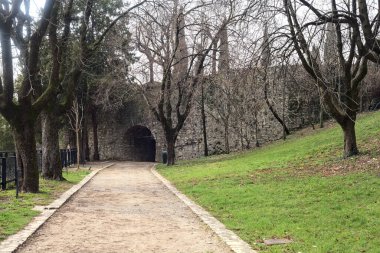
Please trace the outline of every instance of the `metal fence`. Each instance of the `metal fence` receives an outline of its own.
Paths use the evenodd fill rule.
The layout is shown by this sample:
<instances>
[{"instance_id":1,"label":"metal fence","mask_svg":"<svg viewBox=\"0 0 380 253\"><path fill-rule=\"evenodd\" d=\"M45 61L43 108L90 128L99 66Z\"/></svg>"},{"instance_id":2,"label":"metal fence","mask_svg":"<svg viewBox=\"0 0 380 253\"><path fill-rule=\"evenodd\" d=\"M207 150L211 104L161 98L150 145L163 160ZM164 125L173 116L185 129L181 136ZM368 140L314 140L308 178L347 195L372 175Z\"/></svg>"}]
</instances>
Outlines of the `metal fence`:
<instances>
[{"instance_id":1,"label":"metal fence","mask_svg":"<svg viewBox=\"0 0 380 253\"><path fill-rule=\"evenodd\" d=\"M60 152L62 167L69 167L69 166L77 163L77 149L75 148L71 149L61 149Z\"/></svg>"},{"instance_id":2,"label":"metal fence","mask_svg":"<svg viewBox=\"0 0 380 253\"><path fill-rule=\"evenodd\" d=\"M22 175L21 171L17 165L17 161L15 152L0 151L1 171L0 175L1 187L2 191L7 189L7 184L14 182L16 187L16 195L18 192L18 186L19 180ZM62 168L68 167L71 165L76 164L77 160L77 149L60 149L60 156L61 160ZM41 173L42 169L42 151L38 149L37 154L37 162L38 168Z\"/></svg>"},{"instance_id":3,"label":"metal fence","mask_svg":"<svg viewBox=\"0 0 380 253\"><path fill-rule=\"evenodd\" d=\"M17 187L18 181L18 173L19 175L17 168L16 156L14 152L0 152L1 168L1 189L5 191L8 183L15 182Z\"/></svg>"}]
</instances>

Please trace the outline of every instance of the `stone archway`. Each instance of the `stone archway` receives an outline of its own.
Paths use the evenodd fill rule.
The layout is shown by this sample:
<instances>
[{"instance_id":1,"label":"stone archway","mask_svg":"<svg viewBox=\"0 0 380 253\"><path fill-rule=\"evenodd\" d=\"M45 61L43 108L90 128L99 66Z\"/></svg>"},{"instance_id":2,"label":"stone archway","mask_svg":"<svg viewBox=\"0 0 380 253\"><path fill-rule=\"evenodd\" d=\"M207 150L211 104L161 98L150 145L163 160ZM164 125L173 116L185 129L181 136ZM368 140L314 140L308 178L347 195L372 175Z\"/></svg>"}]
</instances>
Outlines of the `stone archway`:
<instances>
[{"instance_id":1,"label":"stone archway","mask_svg":"<svg viewBox=\"0 0 380 253\"><path fill-rule=\"evenodd\" d=\"M136 125L128 129L124 137L125 149L127 160L136 161L155 162L156 150L156 141L150 130L146 127L140 125Z\"/></svg>"}]
</instances>

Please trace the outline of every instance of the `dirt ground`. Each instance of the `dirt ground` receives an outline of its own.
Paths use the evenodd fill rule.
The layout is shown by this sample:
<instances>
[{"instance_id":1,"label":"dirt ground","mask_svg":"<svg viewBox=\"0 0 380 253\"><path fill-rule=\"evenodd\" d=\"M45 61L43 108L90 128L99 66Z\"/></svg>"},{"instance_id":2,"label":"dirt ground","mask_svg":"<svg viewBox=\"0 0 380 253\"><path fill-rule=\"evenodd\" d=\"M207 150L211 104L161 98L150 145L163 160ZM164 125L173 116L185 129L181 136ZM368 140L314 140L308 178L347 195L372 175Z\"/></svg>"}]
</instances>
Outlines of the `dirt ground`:
<instances>
[{"instance_id":1,"label":"dirt ground","mask_svg":"<svg viewBox=\"0 0 380 253\"><path fill-rule=\"evenodd\" d=\"M52 218L39 229L17 252L132 252L144 253L151 252L182 252L186 253L207 252L231 252L229 248L174 195L150 172L152 164L146 163L140 163L122 162L102 171L96 176L66 204L54 214Z\"/></svg>"}]
</instances>

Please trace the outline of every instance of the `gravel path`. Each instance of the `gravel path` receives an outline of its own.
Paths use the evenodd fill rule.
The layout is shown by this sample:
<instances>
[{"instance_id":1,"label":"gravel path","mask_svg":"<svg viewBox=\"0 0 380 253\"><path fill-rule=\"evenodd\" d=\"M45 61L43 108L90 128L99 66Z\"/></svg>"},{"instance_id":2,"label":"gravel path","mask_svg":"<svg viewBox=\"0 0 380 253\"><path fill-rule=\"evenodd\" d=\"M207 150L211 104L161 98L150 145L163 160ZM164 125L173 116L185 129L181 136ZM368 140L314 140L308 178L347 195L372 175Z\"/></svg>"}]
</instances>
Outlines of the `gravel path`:
<instances>
[{"instance_id":1,"label":"gravel path","mask_svg":"<svg viewBox=\"0 0 380 253\"><path fill-rule=\"evenodd\" d=\"M66 204L54 214L52 218L27 241L17 252L134 252L138 253L159 252L182 252L186 253L207 252L231 252L229 248L204 224L174 195L150 172L152 164L144 163L120 162L110 168L103 170Z\"/></svg>"}]
</instances>

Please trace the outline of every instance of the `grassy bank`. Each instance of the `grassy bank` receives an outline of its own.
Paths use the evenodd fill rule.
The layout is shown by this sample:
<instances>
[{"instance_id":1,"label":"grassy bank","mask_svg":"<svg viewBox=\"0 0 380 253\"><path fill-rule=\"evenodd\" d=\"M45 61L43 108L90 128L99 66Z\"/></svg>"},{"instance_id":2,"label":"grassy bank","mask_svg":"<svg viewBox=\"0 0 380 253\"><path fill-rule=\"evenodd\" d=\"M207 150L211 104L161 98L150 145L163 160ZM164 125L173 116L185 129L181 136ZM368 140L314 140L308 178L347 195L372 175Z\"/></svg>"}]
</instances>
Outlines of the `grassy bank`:
<instances>
[{"instance_id":1,"label":"grassy bank","mask_svg":"<svg viewBox=\"0 0 380 253\"><path fill-rule=\"evenodd\" d=\"M170 168L159 166L160 172L171 181L182 191L208 210L225 224L228 228L232 229L255 248L263 252L377 252L380 247L380 168L380 112L360 116L357 125L357 136L361 155L351 159L341 160L343 142L341 130L335 125L313 131L304 130L293 135L286 141L280 141L246 153L223 156L218 156L185 162ZM291 244L279 246L266 246L261 242L268 238L289 238L293 240Z\"/></svg>"},{"instance_id":2,"label":"grassy bank","mask_svg":"<svg viewBox=\"0 0 380 253\"><path fill-rule=\"evenodd\" d=\"M37 205L47 205L60 196L64 192L82 180L85 176L89 174L89 170L80 170L78 171L74 171L64 172L64 177L68 180L60 182L40 179L40 193L36 194L26 193L21 193L18 199L15 198L15 190L0 191L0 241L4 240L8 236L15 233L29 223L33 217L39 214L38 210L33 212L32 208Z\"/></svg>"}]
</instances>

